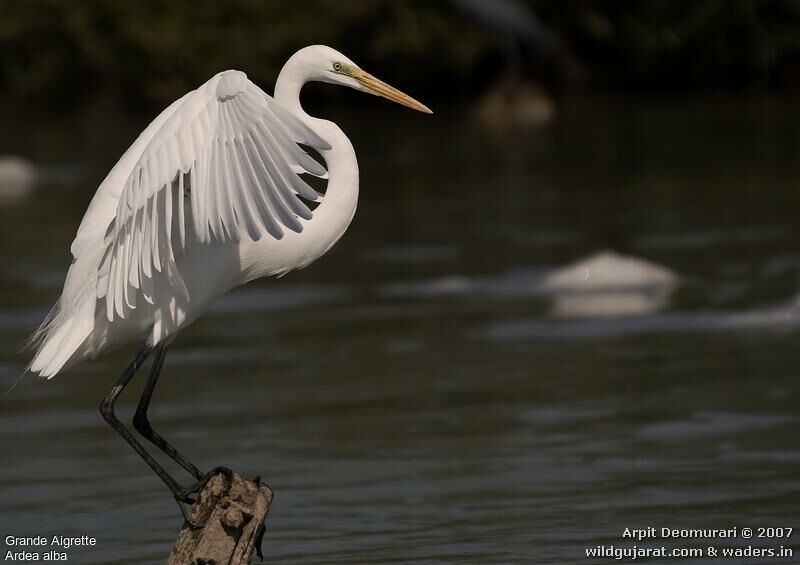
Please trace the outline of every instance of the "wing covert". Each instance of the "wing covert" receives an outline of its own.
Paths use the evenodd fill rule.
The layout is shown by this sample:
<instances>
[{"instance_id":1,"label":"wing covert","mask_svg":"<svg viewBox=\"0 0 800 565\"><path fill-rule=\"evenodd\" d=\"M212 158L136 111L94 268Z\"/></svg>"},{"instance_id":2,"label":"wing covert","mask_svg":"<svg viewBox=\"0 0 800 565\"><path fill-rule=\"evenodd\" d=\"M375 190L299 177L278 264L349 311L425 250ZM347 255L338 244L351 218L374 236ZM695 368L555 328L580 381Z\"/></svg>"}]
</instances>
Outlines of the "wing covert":
<instances>
[{"instance_id":1,"label":"wing covert","mask_svg":"<svg viewBox=\"0 0 800 565\"><path fill-rule=\"evenodd\" d=\"M306 173L322 177L327 175L325 168L307 154L298 143L322 150L330 148L327 143L238 71L224 71L182 99L179 107L166 119L146 146L127 178L117 201L116 213L103 238L104 251L98 274L97 297L104 300L109 321L136 308L137 295L153 304L154 277L163 276L176 291L186 295L186 288L175 263L190 241L201 243L239 241L243 233L255 241L263 237L283 238L284 230L303 231L302 219L311 219L312 213L301 198L316 202L322 196L305 183L299 174Z\"/></svg>"}]
</instances>

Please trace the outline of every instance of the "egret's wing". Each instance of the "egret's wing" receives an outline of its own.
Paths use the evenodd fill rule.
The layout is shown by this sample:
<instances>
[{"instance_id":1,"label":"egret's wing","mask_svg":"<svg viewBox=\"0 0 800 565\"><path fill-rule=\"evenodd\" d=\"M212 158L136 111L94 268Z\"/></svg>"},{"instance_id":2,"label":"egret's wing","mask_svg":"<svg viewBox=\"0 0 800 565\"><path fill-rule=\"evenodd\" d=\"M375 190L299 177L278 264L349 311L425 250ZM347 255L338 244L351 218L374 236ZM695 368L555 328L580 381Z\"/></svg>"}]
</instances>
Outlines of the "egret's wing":
<instances>
[{"instance_id":1,"label":"egret's wing","mask_svg":"<svg viewBox=\"0 0 800 565\"><path fill-rule=\"evenodd\" d=\"M238 71L227 71L217 75L197 90L188 94L152 136L121 188L116 205L116 214L106 230L104 240L105 251L99 266L97 293L99 300L104 298L109 321L136 307L137 294L153 304L153 277L164 276L175 290L185 293L186 288L175 265L175 258L185 251L187 240L202 243L238 241L243 233L255 241L266 236L281 239L285 228L299 233L303 228L302 219L310 219L313 214L300 197L315 202L321 196L297 175L304 172L323 177L327 171L300 147L300 143L319 149L329 149L328 144Z\"/></svg>"}]
</instances>

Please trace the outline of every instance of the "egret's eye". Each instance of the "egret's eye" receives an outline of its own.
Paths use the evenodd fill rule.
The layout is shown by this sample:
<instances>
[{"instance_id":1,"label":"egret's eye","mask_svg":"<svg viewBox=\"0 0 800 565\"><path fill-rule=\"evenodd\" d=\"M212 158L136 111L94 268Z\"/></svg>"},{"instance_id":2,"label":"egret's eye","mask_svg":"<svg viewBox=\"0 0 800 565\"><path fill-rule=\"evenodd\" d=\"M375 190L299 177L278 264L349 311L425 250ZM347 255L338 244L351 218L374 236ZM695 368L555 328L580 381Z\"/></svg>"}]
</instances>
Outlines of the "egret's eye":
<instances>
[{"instance_id":1,"label":"egret's eye","mask_svg":"<svg viewBox=\"0 0 800 565\"><path fill-rule=\"evenodd\" d=\"M335 71L341 71L342 67L342 64L338 62L334 62L333 65L334 72Z\"/></svg>"}]
</instances>

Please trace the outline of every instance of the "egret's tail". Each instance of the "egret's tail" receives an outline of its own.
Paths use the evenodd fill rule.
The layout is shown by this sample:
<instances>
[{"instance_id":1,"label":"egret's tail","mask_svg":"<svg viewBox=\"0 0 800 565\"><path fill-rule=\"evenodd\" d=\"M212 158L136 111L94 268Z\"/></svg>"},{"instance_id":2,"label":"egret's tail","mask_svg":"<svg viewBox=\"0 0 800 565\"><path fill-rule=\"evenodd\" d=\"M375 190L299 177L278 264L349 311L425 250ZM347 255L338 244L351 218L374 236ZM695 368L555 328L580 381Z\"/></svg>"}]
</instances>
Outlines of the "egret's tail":
<instances>
[{"instance_id":1,"label":"egret's tail","mask_svg":"<svg viewBox=\"0 0 800 565\"><path fill-rule=\"evenodd\" d=\"M69 317L59 301L30 340L36 352L27 370L47 379L52 378L70 362L83 345L93 328L93 312L87 312L85 306L76 311L69 312Z\"/></svg>"},{"instance_id":2,"label":"egret's tail","mask_svg":"<svg viewBox=\"0 0 800 565\"><path fill-rule=\"evenodd\" d=\"M65 367L85 342L92 329L91 318L87 316L74 316L65 320L59 320L59 313L48 317L33 337L33 341L38 343L37 351L27 370L49 379L54 376Z\"/></svg>"},{"instance_id":3,"label":"egret's tail","mask_svg":"<svg viewBox=\"0 0 800 565\"><path fill-rule=\"evenodd\" d=\"M67 275L63 292L57 303L30 339L30 345L37 350L27 370L45 378L50 379L71 363L80 359L80 350L94 328L96 297L96 276L92 276L100 257L100 251L85 257L74 260Z\"/></svg>"}]
</instances>

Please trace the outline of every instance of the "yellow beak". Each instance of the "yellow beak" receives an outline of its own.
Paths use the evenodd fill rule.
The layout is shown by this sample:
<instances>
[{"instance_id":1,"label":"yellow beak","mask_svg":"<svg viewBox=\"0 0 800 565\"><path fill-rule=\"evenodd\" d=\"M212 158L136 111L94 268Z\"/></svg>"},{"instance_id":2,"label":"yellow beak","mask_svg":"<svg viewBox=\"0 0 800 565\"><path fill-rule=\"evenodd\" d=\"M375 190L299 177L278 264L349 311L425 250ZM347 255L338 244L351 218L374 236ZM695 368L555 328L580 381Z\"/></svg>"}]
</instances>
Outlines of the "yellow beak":
<instances>
[{"instance_id":1,"label":"yellow beak","mask_svg":"<svg viewBox=\"0 0 800 565\"><path fill-rule=\"evenodd\" d=\"M421 112L432 114L433 112L426 106L402 92L389 85L366 72L360 70L352 75L368 92L385 98L392 101Z\"/></svg>"}]
</instances>

